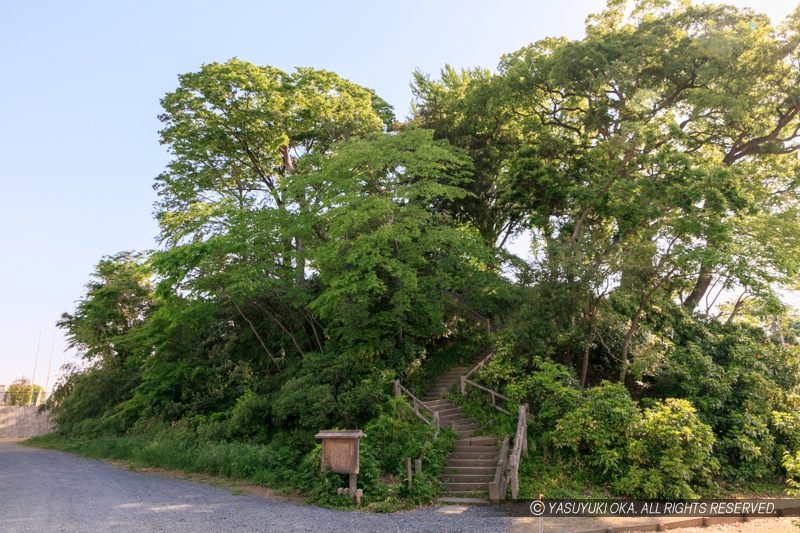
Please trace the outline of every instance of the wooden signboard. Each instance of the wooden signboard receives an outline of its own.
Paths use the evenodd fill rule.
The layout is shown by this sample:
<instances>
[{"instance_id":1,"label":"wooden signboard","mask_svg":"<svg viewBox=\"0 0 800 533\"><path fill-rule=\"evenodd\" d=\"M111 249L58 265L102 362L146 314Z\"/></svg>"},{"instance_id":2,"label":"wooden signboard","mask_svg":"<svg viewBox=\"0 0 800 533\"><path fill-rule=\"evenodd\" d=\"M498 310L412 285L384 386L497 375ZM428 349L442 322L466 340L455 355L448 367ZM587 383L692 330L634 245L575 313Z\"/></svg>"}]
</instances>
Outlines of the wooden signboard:
<instances>
[{"instance_id":1,"label":"wooden signboard","mask_svg":"<svg viewBox=\"0 0 800 533\"><path fill-rule=\"evenodd\" d=\"M323 443L321 458L321 470L329 470L336 473L353 474L359 474L359 439L367 435L360 430L328 430L322 431L315 435L315 438L322 439Z\"/></svg>"}]
</instances>

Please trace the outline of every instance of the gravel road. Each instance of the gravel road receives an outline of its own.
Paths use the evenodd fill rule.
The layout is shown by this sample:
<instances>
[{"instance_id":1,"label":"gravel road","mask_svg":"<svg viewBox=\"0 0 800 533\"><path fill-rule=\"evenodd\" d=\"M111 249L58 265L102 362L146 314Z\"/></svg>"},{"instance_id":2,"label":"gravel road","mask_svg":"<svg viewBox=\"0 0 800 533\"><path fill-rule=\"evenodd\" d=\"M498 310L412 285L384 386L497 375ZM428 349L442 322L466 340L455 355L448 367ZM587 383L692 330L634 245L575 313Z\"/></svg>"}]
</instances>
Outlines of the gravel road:
<instances>
[{"instance_id":1,"label":"gravel road","mask_svg":"<svg viewBox=\"0 0 800 533\"><path fill-rule=\"evenodd\" d=\"M103 531L192 533L209 532L392 532L441 532L448 533L499 532L526 533L539 531L538 519L531 518L512 518L498 515L503 511L488 507L443 506L390 514L327 510L249 493L238 495L226 489L158 474L133 471L66 453L22 446L17 440L0 439L0 533L97 532ZM684 530L701 533L782 533L796 531L789 518L757 520L753 522ZM549 533L564 533L616 526L635 529L640 520L607 518L603 519L549 519L542 530Z\"/></svg>"},{"instance_id":2,"label":"gravel road","mask_svg":"<svg viewBox=\"0 0 800 533\"><path fill-rule=\"evenodd\" d=\"M329 510L251 495L236 495L222 488L153 474L136 472L66 453L27 447L14 440L0 440L0 532L84 532L107 531L134 532L295 532L299 531L332 532L390 532L403 531L426 532L506 532L511 524L511 518L496 516L494 509L481 507L437 507L391 514L380 514Z\"/></svg>"}]
</instances>

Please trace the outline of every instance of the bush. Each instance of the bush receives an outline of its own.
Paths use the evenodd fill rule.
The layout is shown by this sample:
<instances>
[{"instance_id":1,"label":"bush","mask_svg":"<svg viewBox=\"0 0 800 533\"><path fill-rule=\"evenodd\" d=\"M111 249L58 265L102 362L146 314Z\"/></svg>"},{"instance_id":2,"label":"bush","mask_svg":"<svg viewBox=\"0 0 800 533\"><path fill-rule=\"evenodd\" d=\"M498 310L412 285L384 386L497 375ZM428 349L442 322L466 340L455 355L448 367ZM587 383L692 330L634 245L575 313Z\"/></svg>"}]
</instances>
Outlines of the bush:
<instances>
[{"instance_id":1,"label":"bush","mask_svg":"<svg viewBox=\"0 0 800 533\"><path fill-rule=\"evenodd\" d=\"M774 477L780 475L780 461L783 451L797 449L800 439L800 418L797 414L800 404L797 393L800 382L800 360L796 346L770 344L762 330L744 325L728 325L684 319L675 321L672 335L676 340L674 352L662 362L647 390L647 394L654 398L675 397L687 399L697 408L701 419L712 427L716 437L715 454L721 466L721 472L728 480L745 481Z\"/></svg>"},{"instance_id":2,"label":"bush","mask_svg":"<svg viewBox=\"0 0 800 533\"><path fill-rule=\"evenodd\" d=\"M415 504L428 503L441 494L440 477L456 436L451 431L442 431L437 439L434 435L435 429L417 419L412 409L403 397L391 399L385 403L382 414L367 425L364 430L367 436L364 440L362 450L365 450L377 460L381 473L389 479L399 479L398 495L403 496ZM411 490L407 488L405 458L422 459L424 471L414 475Z\"/></svg>"},{"instance_id":3,"label":"bush","mask_svg":"<svg viewBox=\"0 0 800 533\"><path fill-rule=\"evenodd\" d=\"M588 472L593 472L596 482L608 484L615 493L632 497L651 498L696 498L699 491L710 484L712 476L720 467L713 455L714 435L710 427L699 419L693 406L686 400L668 399L642 412L622 385L605 382L600 386L586 391L583 404L560 419L553 440L557 448L572 451L572 456L564 459L579 461Z\"/></svg>"},{"instance_id":4,"label":"bush","mask_svg":"<svg viewBox=\"0 0 800 533\"><path fill-rule=\"evenodd\" d=\"M541 436L540 441L543 446L549 442L558 421L568 412L576 408L580 403L581 393L574 375L569 367L547 360L534 357L534 369L521 378L507 385L505 391L511 402L517 404L526 403L530 406L531 422L534 426L532 434Z\"/></svg>"},{"instance_id":5,"label":"bush","mask_svg":"<svg viewBox=\"0 0 800 533\"><path fill-rule=\"evenodd\" d=\"M699 420L693 406L686 400L668 399L645 411L642 417L634 426L632 439L626 451L629 465L624 476L612 483L615 492L646 498L694 498L699 497L695 489L711 484L712 475L719 469L718 461L712 456L714 436L710 427Z\"/></svg>"},{"instance_id":6,"label":"bush","mask_svg":"<svg viewBox=\"0 0 800 533\"><path fill-rule=\"evenodd\" d=\"M556 447L570 450L603 479L612 479L623 475L626 464L626 449L636 426L641 421L641 412L623 385L604 382L601 386L586 390L583 404L560 419L557 424L553 442Z\"/></svg>"},{"instance_id":7,"label":"bush","mask_svg":"<svg viewBox=\"0 0 800 533\"><path fill-rule=\"evenodd\" d=\"M269 428L270 403L268 399L251 391L248 391L237 400L226 425L226 433L228 438L237 439L249 438L264 442Z\"/></svg>"},{"instance_id":8,"label":"bush","mask_svg":"<svg viewBox=\"0 0 800 533\"><path fill-rule=\"evenodd\" d=\"M432 427L417 419L403 397L390 399L381 406L381 414L364 427L365 437L360 442L360 471L357 485L365 492L361 503L375 509L385 511L397 509L401 505L400 496L414 504L428 503L441 494L439 478L456 435L446 431L436 438ZM317 444L301 461L295 477L295 486L309 497L311 502L320 505L337 507L354 505L352 498L336 495L336 489L348 486L348 475L320 471L321 444ZM407 489L405 463L406 457L423 459L423 472L414 476L414 482L411 490Z\"/></svg>"},{"instance_id":9,"label":"bush","mask_svg":"<svg viewBox=\"0 0 800 533\"><path fill-rule=\"evenodd\" d=\"M800 498L800 451L798 451L793 455L788 452L784 454L782 463L788 474L787 482L790 488L786 491L788 495ZM792 522L796 527L800 528L800 520Z\"/></svg>"}]
</instances>

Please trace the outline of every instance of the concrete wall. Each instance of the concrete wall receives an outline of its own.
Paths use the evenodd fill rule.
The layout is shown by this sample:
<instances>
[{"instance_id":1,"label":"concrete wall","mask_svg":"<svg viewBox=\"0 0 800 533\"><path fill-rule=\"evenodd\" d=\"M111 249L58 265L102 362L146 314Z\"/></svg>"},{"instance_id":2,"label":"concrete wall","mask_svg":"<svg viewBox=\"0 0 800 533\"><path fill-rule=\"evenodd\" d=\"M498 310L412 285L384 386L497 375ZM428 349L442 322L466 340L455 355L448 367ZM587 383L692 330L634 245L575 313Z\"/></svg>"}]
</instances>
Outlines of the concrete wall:
<instances>
[{"instance_id":1,"label":"concrete wall","mask_svg":"<svg viewBox=\"0 0 800 533\"><path fill-rule=\"evenodd\" d=\"M0 406L0 438L27 438L47 433L52 429L53 425L47 413L39 414L36 406L25 407L13 406Z\"/></svg>"}]
</instances>

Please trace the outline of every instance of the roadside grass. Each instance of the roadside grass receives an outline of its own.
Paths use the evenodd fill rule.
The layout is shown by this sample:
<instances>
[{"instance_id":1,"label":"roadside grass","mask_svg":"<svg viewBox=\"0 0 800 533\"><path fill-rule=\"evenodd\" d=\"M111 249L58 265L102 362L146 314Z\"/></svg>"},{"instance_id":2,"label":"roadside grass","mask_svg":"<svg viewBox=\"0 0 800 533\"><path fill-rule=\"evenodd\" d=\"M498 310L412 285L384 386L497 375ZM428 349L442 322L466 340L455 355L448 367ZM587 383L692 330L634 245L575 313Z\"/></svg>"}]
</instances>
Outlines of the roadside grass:
<instances>
[{"instance_id":1,"label":"roadside grass","mask_svg":"<svg viewBox=\"0 0 800 533\"><path fill-rule=\"evenodd\" d=\"M306 449L300 449L296 440L281 433L268 443L211 440L179 425L146 433L121 435L67 436L55 433L30 439L25 444L64 451L100 460L104 460L138 471L154 471L172 476L185 477L221 486L236 493L243 492L283 496L298 503L307 503L325 507L356 508L352 497L338 496L335 489L347 486L347 475L320 472L321 445L310 440ZM385 413L366 426L368 438L361 444L361 470L358 487L364 490L362 510L378 512L391 512L431 504L441 493L441 473L456 436L445 430L438 439L432 439L433 429L413 418L410 408L403 399L392 399L387 405ZM403 467L399 466L405 456L423 457L424 471L413 476L413 488L408 489Z\"/></svg>"},{"instance_id":2,"label":"roadside grass","mask_svg":"<svg viewBox=\"0 0 800 533\"><path fill-rule=\"evenodd\" d=\"M167 471L179 471L191 474L204 474L241 481L246 481L258 486L278 486L288 489L285 477L292 474L285 467L275 464L274 451L270 446L237 442L210 442L194 441L184 436L172 436L160 432L154 436L132 435L119 436L105 435L90 438L84 437L66 437L56 434L47 435L30 439L26 443L34 446L65 451L96 459L124 462L130 469L163 469Z\"/></svg>"}]
</instances>

